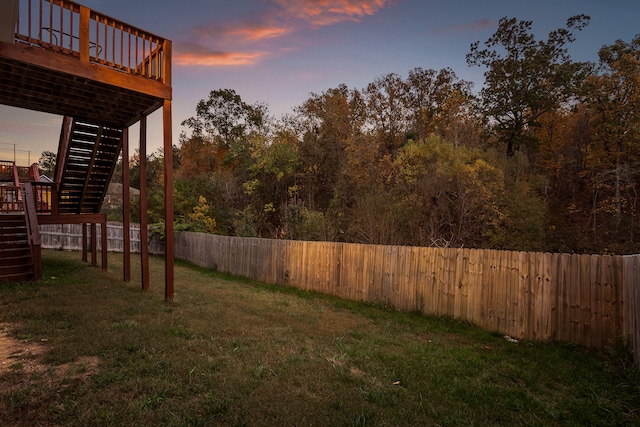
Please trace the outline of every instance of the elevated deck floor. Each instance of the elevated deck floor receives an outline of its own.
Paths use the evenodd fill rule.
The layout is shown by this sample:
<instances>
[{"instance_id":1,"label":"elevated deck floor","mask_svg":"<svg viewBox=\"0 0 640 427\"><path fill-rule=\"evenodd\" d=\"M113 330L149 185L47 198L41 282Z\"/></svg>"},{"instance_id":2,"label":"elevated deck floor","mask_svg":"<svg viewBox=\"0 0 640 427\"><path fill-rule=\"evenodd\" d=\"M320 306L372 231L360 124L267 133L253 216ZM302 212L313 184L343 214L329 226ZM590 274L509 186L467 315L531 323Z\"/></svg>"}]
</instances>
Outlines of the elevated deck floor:
<instances>
[{"instance_id":1,"label":"elevated deck floor","mask_svg":"<svg viewBox=\"0 0 640 427\"><path fill-rule=\"evenodd\" d=\"M147 115L161 107L164 100L171 98L171 87L142 77L107 68L91 63L83 63L76 57L20 43L10 44L0 42L0 104L77 118L121 128L127 127L138 121L142 115Z\"/></svg>"}]
</instances>

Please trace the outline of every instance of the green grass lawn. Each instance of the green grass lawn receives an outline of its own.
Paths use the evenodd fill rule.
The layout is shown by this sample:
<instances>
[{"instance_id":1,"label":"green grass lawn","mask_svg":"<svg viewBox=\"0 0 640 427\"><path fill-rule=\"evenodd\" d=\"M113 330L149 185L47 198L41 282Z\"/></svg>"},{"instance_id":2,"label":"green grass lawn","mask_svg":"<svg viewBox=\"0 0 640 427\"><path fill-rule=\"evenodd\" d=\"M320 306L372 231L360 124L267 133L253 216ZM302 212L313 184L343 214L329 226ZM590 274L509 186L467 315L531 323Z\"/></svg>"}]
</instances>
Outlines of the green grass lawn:
<instances>
[{"instance_id":1,"label":"green grass lawn","mask_svg":"<svg viewBox=\"0 0 640 427\"><path fill-rule=\"evenodd\" d=\"M176 265L176 301L164 303L164 260L151 258L152 291L142 294L138 281L122 283L122 255L110 253L108 273L81 263L79 253L44 251L43 282L0 285L0 321L11 335L29 345L42 344L39 370L17 361L0 375L0 425L148 426L333 426L528 425L640 425L640 377L623 348L599 353L568 345L508 341L503 337L457 321L402 313L325 296L236 279L184 265ZM132 277L139 277L135 259Z\"/></svg>"}]
</instances>

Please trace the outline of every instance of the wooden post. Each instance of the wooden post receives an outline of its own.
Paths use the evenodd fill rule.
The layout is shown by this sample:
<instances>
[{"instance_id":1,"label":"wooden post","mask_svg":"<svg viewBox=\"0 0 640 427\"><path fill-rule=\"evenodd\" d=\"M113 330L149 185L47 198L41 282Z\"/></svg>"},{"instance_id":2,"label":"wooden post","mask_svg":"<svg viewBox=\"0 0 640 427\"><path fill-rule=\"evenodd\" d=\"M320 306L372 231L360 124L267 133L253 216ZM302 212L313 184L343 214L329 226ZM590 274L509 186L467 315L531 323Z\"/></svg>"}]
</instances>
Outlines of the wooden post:
<instances>
[{"instance_id":1,"label":"wooden post","mask_svg":"<svg viewBox=\"0 0 640 427\"><path fill-rule=\"evenodd\" d=\"M4 0L0 5L0 42L9 43L14 43L16 32L16 25L18 21L18 0Z\"/></svg>"},{"instance_id":2,"label":"wooden post","mask_svg":"<svg viewBox=\"0 0 640 427\"><path fill-rule=\"evenodd\" d=\"M88 63L89 61L89 47L90 43L89 39L90 15L90 9L84 6L80 6L80 17L79 40L79 58L81 62ZM97 57L97 51L96 54Z\"/></svg>"},{"instance_id":3,"label":"wooden post","mask_svg":"<svg viewBox=\"0 0 640 427\"><path fill-rule=\"evenodd\" d=\"M162 81L166 86L171 86L172 82L172 71L171 67L172 59L172 42L168 40L165 40L163 46L163 58Z\"/></svg>"},{"instance_id":4,"label":"wooden post","mask_svg":"<svg viewBox=\"0 0 640 427\"><path fill-rule=\"evenodd\" d=\"M92 256L91 265L94 267L98 266L97 265L97 225L95 222L91 223L91 248Z\"/></svg>"},{"instance_id":5,"label":"wooden post","mask_svg":"<svg viewBox=\"0 0 640 427\"><path fill-rule=\"evenodd\" d=\"M140 162L139 166L140 192L140 241L141 269L141 284L143 292L148 290L150 285L149 275L148 232L147 177L147 160L146 139L147 117L143 115L140 120L140 145L139 150Z\"/></svg>"},{"instance_id":6,"label":"wooden post","mask_svg":"<svg viewBox=\"0 0 640 427\"><path fill-rule=\"evenodd\" d=\"M128 283L131 279L131 271L130 238L130 180L128 159L129 147L129 128L124 128L122 134L122 168L123 198L123 281Z\"/></svg>"},{"instance_id":7,"label":"wooden post","mask_svg":"<svg viewBox=\"0 0 640 427\"><path fill-rule=\"evenodd\" d=\"M88 244L87 237L88 239L87 232L87 226L86 222L81 224L82 230L82 261L87 263L88 259Z\"/></svg>"},{"instance_id":8,"label":"wooden post","mask_svg":"<svg viewBox=\"0 0 640 427\"><path fill-rule=\"evenodd\" d=\"M173 158L172 135L172 121L171 100L164 100L163 111L164 162L165 207L165 301L172 301L174 297L174 255L175 251L174 242L174 236L173 217L174 213L173 198Z\"/></svg>"},{"instance_id":9,"label":"wooden post","mask_svg":"<svg viewBox=\"0 0 640 427\"><path fill-rule=\"evenodd\" d=\"M101 224L101 244L102 248L101 251L102 271L108 271L108 244L107 227L106 214Z\"/></svg>"}]
</instances>

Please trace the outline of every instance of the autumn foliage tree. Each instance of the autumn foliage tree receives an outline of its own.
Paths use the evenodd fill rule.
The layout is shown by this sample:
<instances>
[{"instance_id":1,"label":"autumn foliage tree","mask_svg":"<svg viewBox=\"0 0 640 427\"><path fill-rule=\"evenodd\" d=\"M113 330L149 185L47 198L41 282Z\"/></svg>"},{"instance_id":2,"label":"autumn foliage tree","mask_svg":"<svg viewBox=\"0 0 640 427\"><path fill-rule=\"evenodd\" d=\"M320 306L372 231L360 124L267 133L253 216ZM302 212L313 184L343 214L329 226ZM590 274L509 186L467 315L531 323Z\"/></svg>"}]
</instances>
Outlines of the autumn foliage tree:
<instances>
[{"instance_id":1,"label":"autumn foliage tree","mask_svg":"<svg viewBox=\"0 0 640 427\"><path fill-rule=\"evenodd\" d=\"M502 18L494 35L483 44L473 43L467 58L468 65L486 67L484 84L479 92L448 68L440 70L414 68L404 77L394 72L381 76L359 89L342 85L312 94L290 114L273 120L264 103L248 104L232 89L214 90L196 105L196 115L184 121L185 130L175 151L175 213L181 228L231 235L366 243L540 251L629 253L638 252L637 190L640 171L640 36L601 48L598 64L573 63L567 49L590 19L577 14L543 40L535 40L531 21ZM155 153L149 157L151 218L162 218L162 153ZM132 183L137 180L133 164Z\"/></svg>"},{"instance_id":2,"label":"autumn foliage tree","mask_svg":"<svg viewBox=\"0 0 640 427\"><path fill-rule=\"evenodd\" d=\"M591 123L593 132L586 159L585 173L591 181L592 197L591 227L595 244L608 241L616 243L618 247L628 250L634 246L636 238L636 213L638 198L638 180L640 176L640 34L629 43L619 40L612 45L603 47L599 52L600 63L596 73L589 77L585 98L591 113Z\"/></svg>"},{"instance_id":3,"label":"autumn foliage tree","mask_svg":"<svg viewBox=\"0 0 640 427\"><path fill-rule=\"evenodd\" d=\"M554 111L575 94L576 79L580 77L580 64L573 63L570 59L566 45L575 40L575 32L582 30L589 22L590 18L584 14L568 18L566 27L551 31L546 41L536 41L531 31L532 22L505 18L501 18L497 31L484 43L485 48L480 48L479 42L473 43L467 57L467 63L472 66L483 66L487 68L485 75L485 84L480 94L483 113L492 120L492 127L497 136L506 146L506 153L511 156L520 145L535 145L535 140L529 131L539 125L539 119L543 114Z\"/></svg>"}]
</instances>

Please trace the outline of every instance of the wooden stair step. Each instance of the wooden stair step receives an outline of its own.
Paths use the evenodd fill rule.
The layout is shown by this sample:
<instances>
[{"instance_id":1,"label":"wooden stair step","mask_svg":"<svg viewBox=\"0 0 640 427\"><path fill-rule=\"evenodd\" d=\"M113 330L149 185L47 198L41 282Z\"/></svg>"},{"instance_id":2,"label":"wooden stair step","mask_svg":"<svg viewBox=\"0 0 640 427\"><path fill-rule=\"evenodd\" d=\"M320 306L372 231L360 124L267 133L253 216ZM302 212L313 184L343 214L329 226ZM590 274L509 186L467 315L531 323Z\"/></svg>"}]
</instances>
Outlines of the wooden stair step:
<instances>
[{"instance_id":1,"label":"wooden stair step","mask_svg":"<svg viewBox=\"0 0 640 427\"><path fill-rule=\"evenodd\" d=\"M22 260L22 263L20 264L9 266L0 266L0 277L5 277L14 275L33 274L33 266L30 258L27 260Z\"/></svg>"},{"instance_id":2,"label":"wooden stair step","mask_svg":"<svg viewBox=\"0 0 640 427\"><path fill-rule=\"evenodd\" d=\"M9 220L11 221L0 221L0 233L5 232L10 232L17 229L22 228L26 228L26 226L24 220L24 218L21 222L17 221Z\"/></svg>"},{"instance_id":3,"label":"wooden stair step","mask_svg":"<svg viewBox=\"0 0 640 427\"><path fill-rule=\"evenodd\" d=\"M3 256L0 260L0 272L4 268L12 268L17 266L24 265L32 266L31 257L30 253L27 255L11 257L7 257Z\"/></svg>"},{"instance_id":4,"label":"wooden stair step","mask_svg":"<svg viewBox=\"0 0 640 427\"><path fill-rule=\"evenodd\" d=\"M25 232L16 232L18 233L10 234L0 234L0 247L2 244L9 243L27 241L27 233Z\"/></svg>"},{"instance_id":5,"label":"wooden stair step","mask_svg":"<svg viewBox=\"0 0 640 427\"><path fill-rule=\"evenodd\" d=\"M26 239L22 241L13 241L1 242L0 245L0 250L3 251L8 250L21 249L28 248L28 242Z\"/></svg>"},{"instance_id":6,"label":"wooden stair step","mask_svg":"<svg viewBox=\"0 0 640 427\"><path fill-rule=\"evenodd\" d=\"M27 256L31 256L31 251L28 245L18 246L10 248L0 248L0 262L4 259L14 258Z\"/></svg>"}]
</instances>

